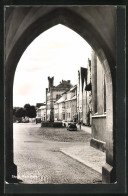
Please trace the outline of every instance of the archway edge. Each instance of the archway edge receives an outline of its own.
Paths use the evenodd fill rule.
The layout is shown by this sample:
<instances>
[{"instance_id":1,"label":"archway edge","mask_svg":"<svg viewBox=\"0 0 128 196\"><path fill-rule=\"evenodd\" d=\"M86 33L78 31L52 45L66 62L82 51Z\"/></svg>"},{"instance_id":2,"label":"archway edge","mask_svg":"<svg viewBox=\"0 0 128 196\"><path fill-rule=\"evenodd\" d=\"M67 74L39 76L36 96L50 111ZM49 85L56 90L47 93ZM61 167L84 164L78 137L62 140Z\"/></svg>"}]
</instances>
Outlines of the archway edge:
<instances>
[{"instance_id":1,"label":"archway edge","mask_svg":"<svg viewBox=\"0 0 128 196\"><path fill-rule=\"evenodd\" d=\"M66 26L73 30L86 40L91 46L96 53L102 63L107 59L111 73L112 75L115 69L115 57L110 51L105 41L99 33L94 27L91 23L81 16L67 8L65 8L59 7L46 14L46 15L39 18L35 21L22 32L22 29L19 33L20 36L19 36L17 40L12 41L12 46L10 46L11 50L8 48L6 48L6 55L7 53L6 60L6 70L10 69L9 71L11 72L10 76L14 78L14 73L18 63L23 53L30 43L38 36L45 31L54 26L58 24L61 24Z\"/></svg>"},{"instance_id":2,"label":"archway edge","mask_svg":"<svg viewBox=\"0 0 128 196\"><path fill-rule=\"evenodd\" d=\"M112 107L108 110L110 113L108 127L107 127L110 133L109 137L113 138L113 130L115 130L115 122L113 123L114 119L113 118L113 112L115 115L115 108L113 108L113 100L115 100L116 95L113 91L113 84L115 86L116 82L115 81L115 75L116 55L113 55L106 42L101 35L93 25L87 20L77 13L66 8L59 7L40 17L28 26L23 32L20 27L20 23L15 35L19 34L16 40L16 36L13 41L12 39L12 44L10 48L6 47L6 68L5 72L6 76L5 92L6 100L6 112L5 110L6 118L6 158L7 156L6 165L6 171L9 166L8 161L10 164L10 159L13 164L13 143L11 143L10 140L13 142L13 125L12 121L13 93L13 83L15 71L20 58L27 47L35 38L45 31L54 26L58 24L62 24L68 27L76 32L84 38L92 47L95 51L104 67L105 71L107 71L107 77L106 78L108 86L107 89L111 97L109 98L110 102L109 106ZM111 146L108 138L108 141L108 155L110 156L107 156L110 164L112 167L114 166L113 161L113 143ZM109 177L107 181L111 181ZM104 17L102 21L104 24ZM25 15L23 19L25 21ZM109 153L111 149L112 153ZM107 169L107 165L105 171L105 173ZM9 173L11 170L9 167ZM102 14L101 17L102 19Z\"/></svg>"}]
</instances>

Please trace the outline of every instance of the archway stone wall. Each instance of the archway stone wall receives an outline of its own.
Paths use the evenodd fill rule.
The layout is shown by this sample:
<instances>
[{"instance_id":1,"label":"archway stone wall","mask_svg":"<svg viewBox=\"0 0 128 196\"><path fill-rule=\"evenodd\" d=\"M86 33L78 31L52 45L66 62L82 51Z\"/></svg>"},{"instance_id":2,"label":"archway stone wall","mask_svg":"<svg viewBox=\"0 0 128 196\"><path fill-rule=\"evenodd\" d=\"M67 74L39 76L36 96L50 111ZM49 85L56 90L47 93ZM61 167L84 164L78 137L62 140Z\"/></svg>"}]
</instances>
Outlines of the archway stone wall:
<instances>
[{"instance_id":1,"label":"archway stone wall","mask_svg":"<svg viewBox=\"0 0 128 196\"><path fill-rule=\"evenodd\" d=\"M107 148L106 151L106 164L103 168L103 182L109 183L114 182L116 177L115 173L116 169L115 164L116 160L115 151L115 134L116 126L115 121L116 111L115 106L113 103L116 97L116 79L115 75L116 59L116 8L113 6L70 6L47 6L25 7L12 7L6 7L6 21L5 19L6 25L5 29L6 35L6 42L5 49L6 53L5 58L5 94L6 104L5 108L6 120L6 153L6 180L11 181L12 174L16 175L17 168L14 164L13 159L13 124L12 120L13 102L13 83L15 71L19 60L25 50L30 43L40 34L51 27L58 24L62 24L74 30L86 40L92 47L95 51L101 62L105 70L106 75L107 97L107 128L108 136L106 139Z\"/></svg>"}]
</instances>

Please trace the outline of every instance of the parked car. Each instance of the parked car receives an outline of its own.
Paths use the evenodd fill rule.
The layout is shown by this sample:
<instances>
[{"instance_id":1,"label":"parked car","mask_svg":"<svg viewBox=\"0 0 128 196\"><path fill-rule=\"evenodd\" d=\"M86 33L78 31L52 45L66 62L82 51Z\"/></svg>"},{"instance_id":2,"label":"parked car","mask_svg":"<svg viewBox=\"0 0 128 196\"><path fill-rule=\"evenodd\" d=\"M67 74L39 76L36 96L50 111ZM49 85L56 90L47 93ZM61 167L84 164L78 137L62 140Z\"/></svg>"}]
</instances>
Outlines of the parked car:
<instances>
[{"instance_id":1,"label":"parked car","mask_svg":"<svg viewBox=\"0 0 128 196\"><path fill-rule=\"evenodd\" d=\"M39 123L41 123L41 118L40 117L36 117L36 124Z\"/></svg>"},{"instance_id":2,"label":"parked car","mask_svg":"<svg viewBox=\"0 0 128 196\"><path fill-rule=\"evenodd\" d=\"M75 123L70 123L67 128L67 130L72 131L77 131L77 127Z\"/></svg>"}]
</instances>

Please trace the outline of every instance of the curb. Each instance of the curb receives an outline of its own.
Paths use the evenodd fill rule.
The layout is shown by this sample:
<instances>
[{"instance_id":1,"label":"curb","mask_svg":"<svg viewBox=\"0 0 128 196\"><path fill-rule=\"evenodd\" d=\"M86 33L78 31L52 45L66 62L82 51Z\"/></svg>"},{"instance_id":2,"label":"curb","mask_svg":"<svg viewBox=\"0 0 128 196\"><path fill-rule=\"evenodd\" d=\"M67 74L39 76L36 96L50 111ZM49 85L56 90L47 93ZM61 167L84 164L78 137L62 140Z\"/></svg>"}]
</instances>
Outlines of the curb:
<instances>
[{"instance_id":1,"label":"curb","mask_svg":"<svg viewBox=\"0 0 128 196\"><path fill-rule=\"evenodd\" d=\"M80 163L84 165L85 166L86 166L91 169L99 173L100 174L102 174L102 170L101 172L100 169L94 167L89 164L89 163L77 158L77 157L69 154L61 149L60 148L60 152L75 160Z\"/></svg>"}]
</instances>

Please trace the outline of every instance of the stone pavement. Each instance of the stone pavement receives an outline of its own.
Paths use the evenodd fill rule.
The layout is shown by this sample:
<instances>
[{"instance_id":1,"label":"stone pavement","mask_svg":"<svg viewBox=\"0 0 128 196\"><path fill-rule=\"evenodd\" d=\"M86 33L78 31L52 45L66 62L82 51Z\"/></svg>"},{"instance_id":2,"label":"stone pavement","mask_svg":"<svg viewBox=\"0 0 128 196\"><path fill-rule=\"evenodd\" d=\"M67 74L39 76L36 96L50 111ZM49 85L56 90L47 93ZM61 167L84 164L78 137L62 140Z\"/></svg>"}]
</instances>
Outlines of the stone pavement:
<instances>
[{"instance_id":1,"label":"stone pavement","mask_svg":"<svg viewBox=\"0 0 128 196\"><path fill-rule=\"evenodd\" d=\"M65 128L61 129L45 128L41 128L37 125L28 123L28 124L24 123L20 124L16 123L18 124L14 124L14 161L17 166L18 171L17 172L17 178L20 179L22 184L97 184L102 183L102 176L100 173L81 163L72 157L65 155L60 149L69 149L69 150L77 148L75 152L79 149L81 149L88 146L90 139L90 134L86 133L82 131L67 131Z\"/></svg>"},{"instance_id":2,"label":"stone pavement","mask_svg":"<svg viewBox=\"0 0 128 196\"><path fill-rule=\"evenodd\" d=\"M102 173L102 166L105 164L106 154L105 152L102 152L92 147L91 147L89 142L87 142L87 143L79 145L80 146L74 146L62 148L61 147L60 151L65 154L82 163L91 168L100 173ZM84 127L86 126L82 127L81 125L81 130L82 130L91 134L91 128L89 127Z\"/></svg>"}]
</instances>

